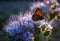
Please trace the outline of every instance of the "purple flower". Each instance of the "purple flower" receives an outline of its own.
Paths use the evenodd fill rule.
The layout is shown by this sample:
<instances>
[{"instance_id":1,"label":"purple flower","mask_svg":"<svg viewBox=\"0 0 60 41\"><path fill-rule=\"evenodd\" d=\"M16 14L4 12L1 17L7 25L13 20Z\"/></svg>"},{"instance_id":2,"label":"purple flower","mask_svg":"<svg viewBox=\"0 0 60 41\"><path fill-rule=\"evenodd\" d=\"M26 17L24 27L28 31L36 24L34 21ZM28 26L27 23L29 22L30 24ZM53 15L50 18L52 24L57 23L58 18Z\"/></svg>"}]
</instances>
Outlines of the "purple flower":
<instances>
[{"instance_id":1,"label":"purple flower","mask_svg":"<svg viewBox=\"0 0 60 41\"><path fill-rule=\"evenodd\" d=\"M23 17L19 17L22 19L16 20L19 19L14 16L12 16L9 20L7 25L5 25L5 29L6 31L9 35L9 37L10 35L12 39L14 35L15 36L14 41L17 40L29 41L33 40L31 38L33 35L33 33L30 33L32 32L34 27L34 23L31 19L27 20L23 19ZM31 29L31 32L30 31Z\"/></svg>"}]
</instances>

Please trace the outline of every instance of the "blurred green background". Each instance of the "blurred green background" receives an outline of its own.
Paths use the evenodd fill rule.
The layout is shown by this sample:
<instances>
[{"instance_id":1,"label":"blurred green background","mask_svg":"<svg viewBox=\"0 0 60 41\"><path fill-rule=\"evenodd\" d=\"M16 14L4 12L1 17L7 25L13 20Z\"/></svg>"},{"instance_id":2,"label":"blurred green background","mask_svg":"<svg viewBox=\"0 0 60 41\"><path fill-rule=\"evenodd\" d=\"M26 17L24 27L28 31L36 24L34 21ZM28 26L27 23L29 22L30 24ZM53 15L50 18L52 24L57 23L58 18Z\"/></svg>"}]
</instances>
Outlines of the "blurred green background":
<instances>
[{"instance_id":1,"label":"blurred green background","mask_svg":"<svg viewBox=\"0 0 60 41\"><path fill-rule=\"evenodd\" d=\"M0 2L0 29L2 29L3 24L4 24L11 14L19 14L20 12L24 13L27 9L28 10L30 2L28 1L22 1L18 2Z\"/></svg>"}]
</instances>

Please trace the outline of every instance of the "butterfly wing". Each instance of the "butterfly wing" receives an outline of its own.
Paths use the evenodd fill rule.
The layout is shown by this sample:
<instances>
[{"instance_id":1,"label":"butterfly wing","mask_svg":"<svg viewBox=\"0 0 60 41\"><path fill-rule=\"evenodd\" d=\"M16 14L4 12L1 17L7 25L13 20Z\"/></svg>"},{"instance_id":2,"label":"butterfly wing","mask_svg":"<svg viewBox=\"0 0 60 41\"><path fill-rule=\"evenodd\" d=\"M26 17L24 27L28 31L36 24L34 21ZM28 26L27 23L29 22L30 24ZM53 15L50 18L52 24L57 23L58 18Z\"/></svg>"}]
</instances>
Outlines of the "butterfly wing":
<instances>
[{"instance_id":1,"label":"butterfly wing","mask_svg":"<svg viewBox=\"0 0 60 41\"><path fill-rule=\"evenodd\" d=\"M32 18L33 21L36 21L44 19L43 16L43 14L41 10L39 9L37 9L33 15Z\"/></svg>"}]
</instances>

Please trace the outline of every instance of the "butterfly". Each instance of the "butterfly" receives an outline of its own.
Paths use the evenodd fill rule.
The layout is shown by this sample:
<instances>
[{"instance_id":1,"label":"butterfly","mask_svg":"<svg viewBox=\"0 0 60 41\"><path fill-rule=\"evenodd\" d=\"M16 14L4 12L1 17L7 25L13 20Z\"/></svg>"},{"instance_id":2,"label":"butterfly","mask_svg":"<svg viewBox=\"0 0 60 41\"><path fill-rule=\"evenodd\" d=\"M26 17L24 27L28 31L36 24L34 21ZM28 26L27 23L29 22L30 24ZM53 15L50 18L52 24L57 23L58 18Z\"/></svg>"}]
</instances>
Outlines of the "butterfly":
<instances>
[{"instance_id":1,"label":"butterfly","mask_svg":"<svg viewBox=\"0 0 60 41\"><path fill-rule=\"evenodd\" d=\"M35 21L41 20L44 19L42 11L40 8L37 8L32 16L32 20Z\"/></svg>"}]
</instances>

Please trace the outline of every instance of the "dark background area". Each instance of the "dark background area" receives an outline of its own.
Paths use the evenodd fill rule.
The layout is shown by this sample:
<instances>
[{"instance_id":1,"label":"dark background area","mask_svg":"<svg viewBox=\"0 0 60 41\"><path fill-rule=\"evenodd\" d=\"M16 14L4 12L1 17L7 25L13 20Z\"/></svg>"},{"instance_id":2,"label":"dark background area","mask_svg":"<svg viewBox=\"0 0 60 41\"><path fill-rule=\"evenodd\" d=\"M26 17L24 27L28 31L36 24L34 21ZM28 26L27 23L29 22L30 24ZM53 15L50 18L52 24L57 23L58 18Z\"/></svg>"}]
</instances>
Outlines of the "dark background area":
<instances>
[{"instance_id":1,"label":"dark background area","mask_svg":"<svg viewBox=\"0 0 60 41\"><path fill-rule=\"evenodd\" d=\"M28 10L30 2L24 1L23 2L21 1L19 2L0 2L0 29L2 29L2 27L5 22L9 17L11 14L19 14L20 12L24 12L23 13L27 10Z\"/></svg>"}]
</instances>

